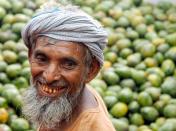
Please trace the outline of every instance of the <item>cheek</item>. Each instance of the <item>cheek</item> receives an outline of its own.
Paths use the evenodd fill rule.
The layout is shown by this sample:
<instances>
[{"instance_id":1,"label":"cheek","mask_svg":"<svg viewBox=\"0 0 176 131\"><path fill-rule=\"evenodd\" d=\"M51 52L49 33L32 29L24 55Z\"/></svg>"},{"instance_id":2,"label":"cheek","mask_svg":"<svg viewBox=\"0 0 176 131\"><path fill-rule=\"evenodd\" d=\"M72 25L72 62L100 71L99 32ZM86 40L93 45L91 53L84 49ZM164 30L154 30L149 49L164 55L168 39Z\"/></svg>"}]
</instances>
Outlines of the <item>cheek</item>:
<instances>
[{"instance_id":1,"label":"cheek","mask_svg":"<svg viewBox=\"0 0 176 131\"><path fill-rule=\"evenodd\" d=\"M70 73L66 75L65 75L67 80L71 83L70 84L76 85L74 84L79 84L82 79L81 76L81 74L77 73Z\"/></svg>"},{"instance_id":2,"label":"cheek","mask_svg":"<svg viewBox=\"0 0 176 131\"><path fill-rule=\"evenodd\" d=\"M32 77L34 77L42 73L44 69L42 67L38 66L34 65L36 64L31 64L31 73Z\"/></svg>"},{"instance_id":3,"label":"cheek","mask_svg":"<svg viewBox=\"0 0 176 131\"><path fill-rule=\"evenodd\" d=\"M85 71L80 69L80 70L72 72L67 74L67 78L69 78L71 82L72 81L74 83L78 83L79 85L80 82L84 82L86 76L86 72Z\"/></svg>"},{"instance_id":4,"label":"cheek","mask_svg":"<svg viewBox=\"0 0 176 131\"><path fill-rule=\"evenodd\" d=\"M84 71L81 71L77 72L73 72L65 74L65 77L70 84L71 88L70 90L71 92L75 92L79 89L81 84L84 83L85 83L85 75L86 75Z\"/></svg>"}]
</instances>

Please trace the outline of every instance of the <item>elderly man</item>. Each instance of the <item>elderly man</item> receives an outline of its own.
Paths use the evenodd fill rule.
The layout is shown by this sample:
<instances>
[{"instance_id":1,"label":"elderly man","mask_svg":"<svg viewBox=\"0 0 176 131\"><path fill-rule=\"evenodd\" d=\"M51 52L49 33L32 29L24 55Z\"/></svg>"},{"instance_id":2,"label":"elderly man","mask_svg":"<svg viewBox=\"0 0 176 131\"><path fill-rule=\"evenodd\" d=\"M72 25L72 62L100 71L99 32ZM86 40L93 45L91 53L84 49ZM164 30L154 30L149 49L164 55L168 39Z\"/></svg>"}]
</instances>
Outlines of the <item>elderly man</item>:
<instances>
[{"instance_id":1,"label":"elderly man","mask_svg":"<svg viewBox=\"0 0 176 131\"><path fill-rule=\"evenodd\" d=\"M29 59L32 77L31 82L32 86L24 93L23 100L24 98L23 112L26 117L38 127L38 131L116 131L109 119L107 110L100 96L96 92L95 90L85 84L90 82L98 73L103 63L103 54L102 50L107 42L107 34L98 22L85 13L76 8L70 7L69 8L63 7L61 8L51 7L42 10L28 22L22 32L22 37L29 50Z\"/></svg>"}]
</instances>

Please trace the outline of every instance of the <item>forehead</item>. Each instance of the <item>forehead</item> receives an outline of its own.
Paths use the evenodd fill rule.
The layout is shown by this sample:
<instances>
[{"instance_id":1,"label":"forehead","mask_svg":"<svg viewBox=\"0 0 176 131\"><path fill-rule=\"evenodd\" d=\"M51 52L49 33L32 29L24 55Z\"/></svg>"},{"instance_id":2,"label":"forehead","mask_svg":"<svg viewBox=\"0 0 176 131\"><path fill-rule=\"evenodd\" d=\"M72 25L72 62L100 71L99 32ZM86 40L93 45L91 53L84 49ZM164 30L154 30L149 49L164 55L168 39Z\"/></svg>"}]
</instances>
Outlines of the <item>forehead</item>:
<instances>
[{"instance_id":1,"label":"forehead","mask_svg":"<svg viewBox=\"0 0 176 131\"><path fill-rule=\"evenodd\" d=\"M64 53L66 56L67 54L70 55L82 57L85 56L86 48L83 44L76 42L62 41L53 39L48 37L42 36L43 37L39 37L36 42L35 50L39 49L40 50L45 51L50 54L50 53L54 54L52 53ZM47 50L50 50L50 52L47 52Z\"/></svg>"}]
</instances>

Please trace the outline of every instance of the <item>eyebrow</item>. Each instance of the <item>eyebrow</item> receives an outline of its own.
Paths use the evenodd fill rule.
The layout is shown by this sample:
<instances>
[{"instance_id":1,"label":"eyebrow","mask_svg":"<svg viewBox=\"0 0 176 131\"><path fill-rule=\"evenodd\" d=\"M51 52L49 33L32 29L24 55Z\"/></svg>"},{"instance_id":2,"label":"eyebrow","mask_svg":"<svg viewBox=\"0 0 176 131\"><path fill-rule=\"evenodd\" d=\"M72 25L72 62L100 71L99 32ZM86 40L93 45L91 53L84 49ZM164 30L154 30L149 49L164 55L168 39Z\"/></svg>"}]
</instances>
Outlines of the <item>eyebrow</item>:
<instances>
[{"instance_id":1,"label":"eyebrow","mask_svg":"<svg viewBox=\"0 0 176 131\"><path fill-rule=\"evenodd\" d=\"M78 65L79 61L73 57L64 57L63 60L67 60L75 62L76 65L77 63Z\"/></svg>"},{"instance_id":2,"label":"eyebrow","mask_svg":"<svg viewBox=\"0 0 176 131\"><path fill-rule=\"evenodd\" d=\"M40 50L36 50L34 53L34 56L38 54L40 55L44 55L47 56L44 52Z\"/></svg>"}]
</instances>

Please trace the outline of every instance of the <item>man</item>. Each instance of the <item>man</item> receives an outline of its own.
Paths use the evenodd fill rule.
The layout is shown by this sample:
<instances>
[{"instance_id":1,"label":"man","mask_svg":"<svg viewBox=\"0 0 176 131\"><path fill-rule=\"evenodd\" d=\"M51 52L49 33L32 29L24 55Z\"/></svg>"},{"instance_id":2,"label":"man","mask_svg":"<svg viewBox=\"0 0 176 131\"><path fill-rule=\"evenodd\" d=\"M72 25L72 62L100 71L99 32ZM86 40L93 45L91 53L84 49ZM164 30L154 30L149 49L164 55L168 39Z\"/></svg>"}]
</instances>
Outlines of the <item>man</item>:
<instances>
[{"instance_id":1,"label":"man","mask_svg":"<svg viewBox=\"0 0 176 131\"><path fill-rule=\"evenodd\" d=\"M23 112L26 117L37 126L39 131L116 131L109 119L107 110L100 96L96 92L95 90L85 84L90 82L98 73L103 63L103 49L107 42L107 34L98 22L85 13L74 7L64 7L60 8L54 7L48 7L39 12L25 27L22 32L22 37L29 50L29 59L32 77L31 82L32 86L25 92L23 97L24 101Z\"/></svg>"}]
</instances>

